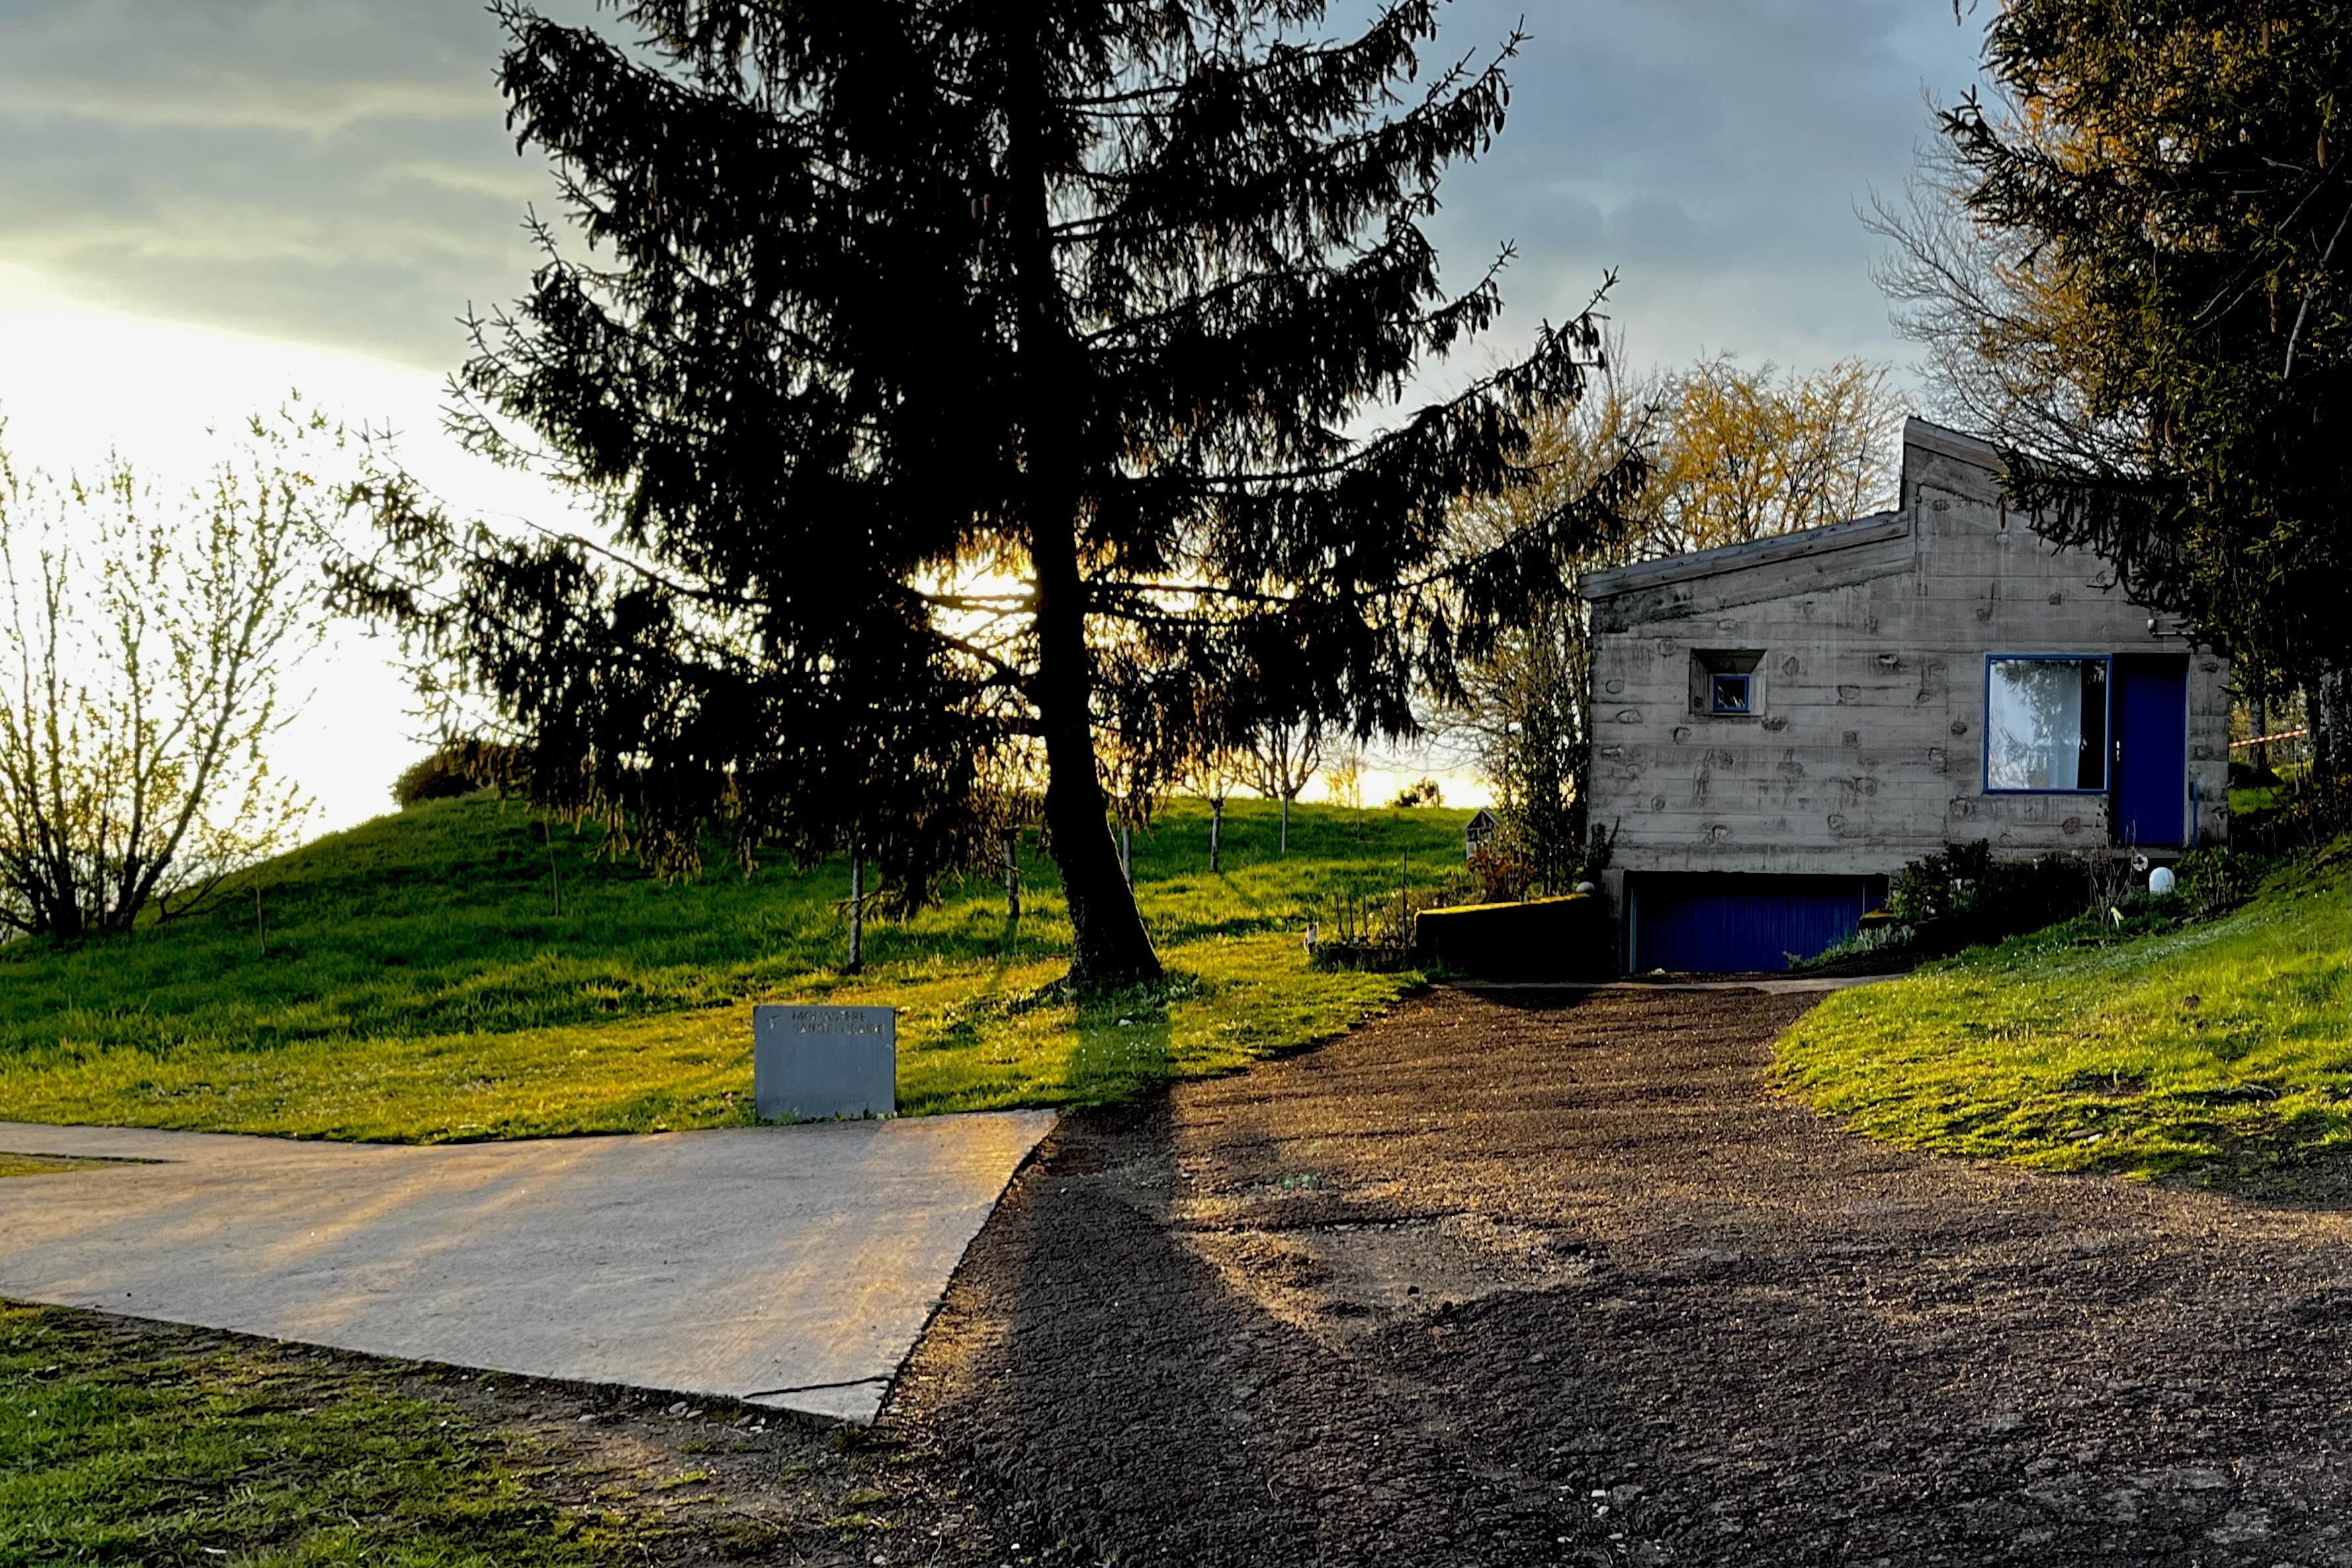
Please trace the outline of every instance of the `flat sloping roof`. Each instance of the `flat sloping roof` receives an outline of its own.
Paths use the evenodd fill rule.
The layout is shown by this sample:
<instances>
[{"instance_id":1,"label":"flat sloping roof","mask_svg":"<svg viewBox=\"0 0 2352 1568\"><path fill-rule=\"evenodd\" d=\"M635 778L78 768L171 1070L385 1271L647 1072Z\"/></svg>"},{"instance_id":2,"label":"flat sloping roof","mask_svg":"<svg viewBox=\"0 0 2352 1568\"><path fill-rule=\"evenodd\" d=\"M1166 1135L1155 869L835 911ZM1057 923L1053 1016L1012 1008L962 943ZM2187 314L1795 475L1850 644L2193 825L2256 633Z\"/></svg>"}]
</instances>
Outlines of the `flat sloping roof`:
<instances>
[{"instance_id":1,"label":"flat sloping roof","mask_svg":"<svg viewBox=\"0 0 2352 1568\"><path fill-rule=\"evenodd\" d=\"M1846 521L1593 573L1587 576L1580 592L1587 600L1596 600L1760 565L1874 543L1908 535L1912 524L1908 514L1897 510ZM1997 473L2003 468L1995 448L1979 439L1915 416L1906 418L1904 442L1906 449L1916 447Z\"/></svg>"},{"instance_id":2,"label":"flat sloping roof","mask_svg":"<svg viewBox=\"0 0 2352 1568\"><path fill-rule=\"evenodd\" d=\"M1590 601L1742 569L1906 537L1912 529L1909 515L1892 510L1844 522L1596 572L1585 577L1580 592Z\"/></svg>"}]
</instances>

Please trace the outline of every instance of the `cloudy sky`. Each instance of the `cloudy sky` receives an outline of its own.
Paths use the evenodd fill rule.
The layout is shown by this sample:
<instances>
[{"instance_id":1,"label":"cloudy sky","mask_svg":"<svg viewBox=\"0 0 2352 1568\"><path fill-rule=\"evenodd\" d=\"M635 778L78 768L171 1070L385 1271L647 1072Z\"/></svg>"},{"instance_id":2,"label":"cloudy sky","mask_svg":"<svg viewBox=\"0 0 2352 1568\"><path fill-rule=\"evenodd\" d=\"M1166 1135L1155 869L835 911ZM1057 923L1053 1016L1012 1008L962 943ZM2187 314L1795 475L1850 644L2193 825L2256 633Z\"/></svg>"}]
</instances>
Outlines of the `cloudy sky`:
<instances>
[{"instance_id":1,"label":"cloudy sky","mask_svg":"<svg viewBox=\"0 0 2352 1568\"><path fill-rule=\"evenodd\" d=\"M470 468L434 437L438 381L462 356L459 315L516 296L530 263L518 226L528 203L552 205L547 170L514 150L491 79L499 37L478 0L0 0L0 414L17 460L68 468L114 448L169 475L202 463L206 431L295 388L355 421L397 424L414 461L445 489L482 509L531 509L532 497ZM1877 246L1853 216L1870 187L1898 187L1929 121L1924 98L1952 99L1973 81L1980 18L1956 23L1952 0L1455 0L1439 53L1492 44L1525 16L1510 127L1486 159L1453 175L1436 235L1459 279L1471 277L1498 244L1515 242L1505 349L1543 318L1572 314L1606 269L1621 275L1612 309L1635 360L1676 363L1710 351L1803 368L1850 355L1903 362L1867 270ZM336 826L386 805L385 784L415 748L383 661L354 635L319 676L325 691L289 756Z\"/></svg>"}]
</instances>

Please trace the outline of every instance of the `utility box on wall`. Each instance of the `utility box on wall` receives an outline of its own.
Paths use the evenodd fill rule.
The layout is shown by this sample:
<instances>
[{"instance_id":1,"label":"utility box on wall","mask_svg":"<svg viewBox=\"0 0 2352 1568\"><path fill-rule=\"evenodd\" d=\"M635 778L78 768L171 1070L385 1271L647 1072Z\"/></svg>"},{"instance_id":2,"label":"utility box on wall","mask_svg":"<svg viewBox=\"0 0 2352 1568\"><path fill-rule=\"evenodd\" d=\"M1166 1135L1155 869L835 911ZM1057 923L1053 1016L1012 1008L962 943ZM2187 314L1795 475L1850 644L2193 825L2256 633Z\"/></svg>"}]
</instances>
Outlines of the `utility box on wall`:
<instances>
[{"instance_id":1,"label":"utility box on wall","mask_svg":"<svg viewBox=\"0 0 2352 1568\"><path fill-rule=\"evenodd\" d=\"M789 1119L803 1121L895 1115L896 1111L896 1008L781 1005L754 1008L754 1097L757 1118L763 1121Z\"/></svg>"}]
</instances>

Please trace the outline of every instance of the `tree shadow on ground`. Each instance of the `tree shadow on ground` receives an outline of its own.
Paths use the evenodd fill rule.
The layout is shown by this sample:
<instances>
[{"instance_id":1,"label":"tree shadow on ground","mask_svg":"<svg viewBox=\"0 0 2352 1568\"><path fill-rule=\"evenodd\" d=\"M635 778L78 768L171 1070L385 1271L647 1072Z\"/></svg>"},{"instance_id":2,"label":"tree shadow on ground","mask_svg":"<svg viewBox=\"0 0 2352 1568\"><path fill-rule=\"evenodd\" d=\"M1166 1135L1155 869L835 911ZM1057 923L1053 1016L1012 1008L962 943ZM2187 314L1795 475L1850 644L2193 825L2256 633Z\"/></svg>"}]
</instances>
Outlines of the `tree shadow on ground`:
<instances>
[{"instance_id":1,"label":"tree shadow on ground","mask_svg":"<svg viewBox=\"0 0 2352 1568\"><path fill-rule=\"evenodd\" d=\"M1326 1049L1067 1121L976 1243L932 1331L901 1379L887 1424L970 1467L984 1494L1105 1557L1200 1563L2047 1563L2351 1561L2352 1471L2313 1434L2324 1413L2352 1407L2352 1240L2338 1222L2191 1193L1906 1153L1845 1136L1761 1086L1770 1040L1810 1000L1729 993L1563 994L1549 1005L1442 991Z\"/></svg>"}]
</instances>

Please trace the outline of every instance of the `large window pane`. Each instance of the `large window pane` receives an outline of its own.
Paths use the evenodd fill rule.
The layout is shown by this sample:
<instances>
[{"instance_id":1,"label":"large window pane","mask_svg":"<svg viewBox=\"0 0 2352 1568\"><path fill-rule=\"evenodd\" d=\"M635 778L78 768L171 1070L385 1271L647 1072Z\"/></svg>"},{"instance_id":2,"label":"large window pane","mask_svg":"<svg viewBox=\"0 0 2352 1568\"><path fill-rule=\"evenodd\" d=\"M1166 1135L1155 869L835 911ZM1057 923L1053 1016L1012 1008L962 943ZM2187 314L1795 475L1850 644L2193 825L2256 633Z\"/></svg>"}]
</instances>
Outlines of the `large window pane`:
<instances>
[{"instance_id":1,"label":"large window pane","mask_svg":"<svg viewBox=\"0 0 2352 1568\"><path fill-rule=\"evenodd\" d=\"M1985 739L1987 787L1995 790L2041 791L2098 790L2105 785L2106 667L2105 659L1998 658L1990 661Z\"/></svg>"}]
</instances>

